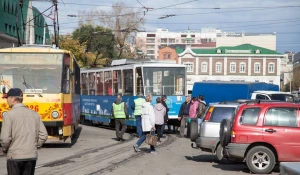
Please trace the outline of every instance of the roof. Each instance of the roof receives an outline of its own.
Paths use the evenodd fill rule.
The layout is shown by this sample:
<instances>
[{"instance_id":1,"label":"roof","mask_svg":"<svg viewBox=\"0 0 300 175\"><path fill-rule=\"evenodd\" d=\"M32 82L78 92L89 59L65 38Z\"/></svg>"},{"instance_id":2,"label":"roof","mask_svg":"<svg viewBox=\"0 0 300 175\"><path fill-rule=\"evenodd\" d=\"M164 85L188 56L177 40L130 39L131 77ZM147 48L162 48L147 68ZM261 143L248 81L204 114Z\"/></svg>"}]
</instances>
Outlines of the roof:
<instances>
[{"instance_id":1,"label":"roof","mask_svg":"<svg viewBox=\"0 0 300 175\"><path fill-rule=\"evenodd\" d=\"M191 49L191 51L195 54L217 54L215 55L222 54L257 54L257 55L261 54L266 54L271 55L269 54L276 55L280 55L282 54L273 50L268 49L261 47L249 44L241 44L243 45L233 46L224 46L216 48L210 49ZM176 50L177 54L184 54L182 53L186 50L182 51L181 49Z\"/></svg>"},{"instance_id":2,"label":"roof","mask_svg":"<svg viewBox=\"0 0 300 175\"><path fill-rule=\"evenodd\" d=\"M290 93L278 91L254 91L254 93L258 93L267 94L288 94Z\"/></svg>"}]
</instances>

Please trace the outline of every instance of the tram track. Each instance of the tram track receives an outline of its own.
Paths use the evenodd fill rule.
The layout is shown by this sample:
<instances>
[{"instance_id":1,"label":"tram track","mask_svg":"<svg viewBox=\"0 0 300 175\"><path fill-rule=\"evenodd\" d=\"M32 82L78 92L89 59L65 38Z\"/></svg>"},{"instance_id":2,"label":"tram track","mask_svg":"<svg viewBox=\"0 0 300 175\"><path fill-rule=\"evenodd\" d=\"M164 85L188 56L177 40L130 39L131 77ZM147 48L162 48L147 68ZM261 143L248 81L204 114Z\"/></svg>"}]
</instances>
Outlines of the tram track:
<instances>
[{"instance_id":1,"label":"tram track","mask_svg":"<svg viewBox=\"0 0 300 175\"><path fill-rule=\"evenodd\" d=\"M122 143L111 144L109 145L86 151L58 160L41 165L35 168L37 169L46 168L51 168L51 174L90 174L88 175L101 174L113 170L119 166L129 161L142 156L147 153L143 151L136 153L133 151L132 144L133 136L130 136L130 138ZM155 148L165 147L169 145L174 142L175 138L174 136L168 135L167 139L162 143ZM46 172L42 174L47 174Z\"/></svg>"}]
</instances>

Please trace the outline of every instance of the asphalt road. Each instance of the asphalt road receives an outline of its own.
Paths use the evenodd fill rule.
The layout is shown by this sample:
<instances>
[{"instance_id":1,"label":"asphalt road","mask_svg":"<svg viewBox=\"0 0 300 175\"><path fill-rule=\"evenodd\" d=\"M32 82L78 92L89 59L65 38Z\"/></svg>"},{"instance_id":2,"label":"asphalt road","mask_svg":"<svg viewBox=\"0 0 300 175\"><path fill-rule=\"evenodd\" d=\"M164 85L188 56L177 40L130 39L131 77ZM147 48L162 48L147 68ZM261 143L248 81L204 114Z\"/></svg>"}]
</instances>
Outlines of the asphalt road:
<instances>
[{"instance_id":1,"label":"asphalt road","mask_svg":"<svg viewBox=\"0 0 300 175\"><path fill-rule=\"evenodd\" d=\"M209 175L214 175L218 174L227 175L235 175L250 174L249 169L242 163L218 164L215 155L190 148L190 140L185 138L177 138L175 134L171 134L164 138L162 144L158 145L157 150L158 154L152 154L148 153L150 147L144 143L141 147L142 152L134 152L132 145L138 140L129 133L124 134L127 141L122 143L115 140L115 132L111 129L82 125L76 132L72 145L46 145L38 151L39 157L36 168L36 174L51 175L65 175L69 174L76 175L108 174L111 175L139 175L137 174L146 175L198 175L202 174ZM6 175L6 158L0 155L0 175ZM279 174L278 166L271 174Z\"/></svg>"}]
</instances>

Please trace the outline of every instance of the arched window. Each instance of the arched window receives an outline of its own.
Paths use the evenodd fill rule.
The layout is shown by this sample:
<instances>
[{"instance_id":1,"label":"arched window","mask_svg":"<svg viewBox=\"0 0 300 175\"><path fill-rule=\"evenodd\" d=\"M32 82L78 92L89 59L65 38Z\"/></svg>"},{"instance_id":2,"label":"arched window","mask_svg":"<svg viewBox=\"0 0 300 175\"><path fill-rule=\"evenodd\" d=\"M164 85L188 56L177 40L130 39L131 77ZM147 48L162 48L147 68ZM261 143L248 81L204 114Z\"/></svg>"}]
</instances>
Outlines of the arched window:
<instances>
[{"instance_id":1,"label":"arched window","mask_svg":"<svg viewBox=\"0 0 300 175\"><path fill-rule=\"evenodd\" d=\"M274 73L275 71L275 63L272 62L268 64L268 73Z\"/></svg>"},{"instance_id":2,"label":"arched window","mask_svg":"<svg viewBox=\"0 0 300 175\"><path fill-rule=\"evenodd\" d=\"M230 65L230 73L235 73L236 71L236 63L235 62L231 62Z\"/></svg>"},{"instance_id":3,"label":"arched window","mask_svg":"<svg viewBox=\"0 0 300 175\"><path fill-rule=\"evenodd\" d=\"M240 64L239 70L240 68L239 72L241 73L245 73L246 71L246 63L242 62Z\"/></svg>"},{"instance_id":4,"label":"arched window","mask_svg":"<svg viewBox=\"0 0 300 175\"><path fill-rule=\"evenodd\" d=\"M221 62L217 62L216 65L216 73L221 73L222 71L222 63Z\"/></svg>"},{"instance_id":5,"label":"arched window","mask_svg":"<svg viewBox=\"0 0 300 175\"><path fill-rule=\"evenodd\" d=\"M207 72L207 64L208 66L207 62L202 62L201 65L201 72Z\"/></svg>"},{"instance_id":6,"label":"arched window","mask_svg":"<svg viewBox=\"0 0 300 175\"><path fill-rule=\"evenodd\" d=\"M261 69L260 68L260 63L259 62L255 62L254 65L254 73L260 73Z\"/></svg>"}]
</instances>

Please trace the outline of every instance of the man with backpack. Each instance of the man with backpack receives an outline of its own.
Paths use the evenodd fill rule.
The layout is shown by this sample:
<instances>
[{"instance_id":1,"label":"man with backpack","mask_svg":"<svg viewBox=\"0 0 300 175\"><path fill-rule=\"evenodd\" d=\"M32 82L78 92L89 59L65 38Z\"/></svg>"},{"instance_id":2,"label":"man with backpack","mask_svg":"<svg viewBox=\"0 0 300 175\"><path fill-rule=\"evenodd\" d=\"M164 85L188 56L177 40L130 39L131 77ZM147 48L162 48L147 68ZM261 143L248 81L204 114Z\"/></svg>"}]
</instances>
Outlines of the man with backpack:
<instances>
[{"instance_id":1,"label":"man with backpack","mask_svg":"<svg viewBox=\"0 0 300 175\"><path fill-rule=\"evenodd\" d=\"M202 119L204 114L206 110L206 102L204 100L204 96L203 95L199 95L199 101L198 110L197 117L201 119Z\"/></svg>"}]
</instances>

